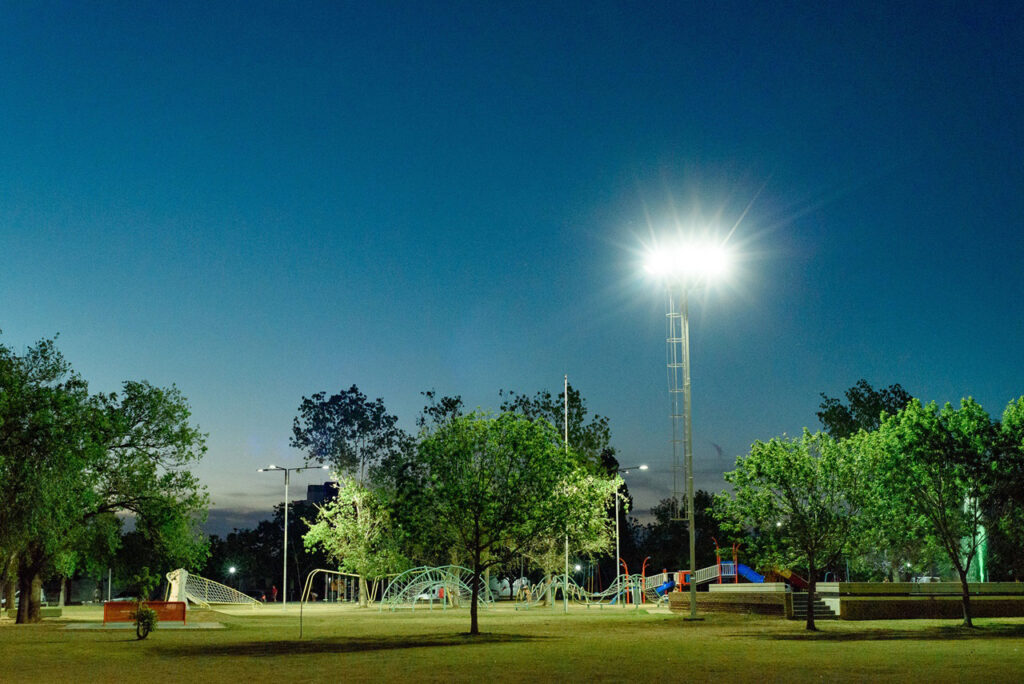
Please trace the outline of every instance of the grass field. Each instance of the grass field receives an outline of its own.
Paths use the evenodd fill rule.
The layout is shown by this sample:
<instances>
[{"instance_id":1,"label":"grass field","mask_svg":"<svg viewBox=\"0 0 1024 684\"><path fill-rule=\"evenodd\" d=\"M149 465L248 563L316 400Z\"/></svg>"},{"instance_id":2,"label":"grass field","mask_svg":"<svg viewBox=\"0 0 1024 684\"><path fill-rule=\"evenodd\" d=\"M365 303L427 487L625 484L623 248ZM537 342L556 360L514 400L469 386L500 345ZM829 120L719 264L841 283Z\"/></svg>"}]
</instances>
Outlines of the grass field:
<instances>
[{"instance_id":1,"label":"grass field","mask_svg":"<svg viewBox=\"0 0 1024 684\"><path fill-rule=\"evenodd\" d=\"M300 681L631 681L653 682L689 680L774 681L1024 681L1024 619L979 620L980 629L964 630L951 621L822 622L820 633L806 634L801 623L772 618L709 614L704 621L690 622L665 612L646 613L622 608L555 610L540 608L519 612L504 606L481 612L481 636L467 637L469 618L467 610L386 612L318 606L305 612L303 637L300 641L297 605L285 613L270 607L255 611L190 611L189 622L220 622L224 630L155 630L146 641L135 641L134 631L66 630L69 621L101 621L100 608L66 608L64 618L26 626L0 623L0 680L18 682L202 681L239 683Z\"/></svg>"}]
</instances>

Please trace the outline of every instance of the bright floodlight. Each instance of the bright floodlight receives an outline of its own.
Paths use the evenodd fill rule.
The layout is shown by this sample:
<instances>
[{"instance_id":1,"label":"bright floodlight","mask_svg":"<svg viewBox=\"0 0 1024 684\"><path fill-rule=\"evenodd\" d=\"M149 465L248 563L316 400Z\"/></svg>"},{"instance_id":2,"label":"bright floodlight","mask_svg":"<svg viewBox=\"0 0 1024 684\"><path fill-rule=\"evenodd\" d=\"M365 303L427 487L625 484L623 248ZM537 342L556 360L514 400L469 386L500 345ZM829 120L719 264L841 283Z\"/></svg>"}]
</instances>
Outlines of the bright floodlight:
<instances>
[{"instance_id":1,"label":"bright floodlight","mask_svg":"<svg viewBox=\"0 0 1024 684\"><path fill-rule=\"evenodd\" d=\"M649 467L645 464L643 464L639 466L639 470L647 470L648 468Z\"/></svg>"},{"instance_id":2,"label":"bright floodlight","mask_svg":"<svg viewBox=\"0 0 1024 684\"><path fill-rule=\"evenodd\" d=\"M717 278L726 274L729 268L730 256L725 247L721 244L689 242L670 247L663 247L649 252L645 261L644 268L649 274L658 278L697 280L707 278Z\"/></svg>"},{"instance_id":3,"label":"bright floodlight","mask_svg":"<svg viewBox=\"0 0 1024 684\"><path fill-rule=\"evenodd\" d=\"M234 574L236 572L236 568L234 566L230 566L228 570L230 574Z\"/></svg>"}]
</instances>

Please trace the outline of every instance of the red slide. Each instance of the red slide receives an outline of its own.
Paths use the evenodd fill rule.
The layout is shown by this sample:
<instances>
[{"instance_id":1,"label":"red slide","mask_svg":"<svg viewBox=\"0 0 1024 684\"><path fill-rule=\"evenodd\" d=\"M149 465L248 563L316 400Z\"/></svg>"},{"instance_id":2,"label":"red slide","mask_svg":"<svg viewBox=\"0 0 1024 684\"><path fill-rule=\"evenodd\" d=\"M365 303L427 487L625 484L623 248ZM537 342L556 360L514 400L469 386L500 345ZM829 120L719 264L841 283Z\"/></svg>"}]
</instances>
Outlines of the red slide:
<instances>
[{"instance_id":1,"label":"red slide","mask_svg":"<svg viewBox=\"0 0 1024 684\"><path fill-rule=\"evenodd\" d=\"M804 590L808 589L808 584L806 580L800 576L787 569L780 569L778 572L786 581L795 587Z\"/></svg>"}]
</instances>

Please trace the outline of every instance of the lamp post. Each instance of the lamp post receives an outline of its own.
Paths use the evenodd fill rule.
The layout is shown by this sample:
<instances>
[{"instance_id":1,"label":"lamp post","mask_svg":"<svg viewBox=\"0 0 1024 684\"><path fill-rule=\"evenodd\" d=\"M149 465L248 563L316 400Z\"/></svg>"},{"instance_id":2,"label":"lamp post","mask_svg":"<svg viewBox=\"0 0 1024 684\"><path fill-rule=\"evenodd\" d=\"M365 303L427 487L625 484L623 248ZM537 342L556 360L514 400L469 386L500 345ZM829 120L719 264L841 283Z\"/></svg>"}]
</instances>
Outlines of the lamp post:
<instances>
[{"instance_id":1,"label":"lamp post","mask_svg":"<svg viewBox=\"0 0 1024 684\"><path fill-rule=\"evenodd\" d=\"M230 581L234 581L234 576L236 572L236 568L235 566L231 566L228 568L228 572L230 577ZM237 585L235 588L237 589Z\"/></svg>"},{"instance_id":2,"label":"lamp post","mask_svg":"<svg viewBox=\"0 0 1024 684\"><path fill-rule=\"evenodd\" d=\"M283 549L283 568L282 591L282 610L286 609L287 597L287 563L288 527L288 517L289 477L291 472L297 472L312 469L329 470L328 466L308 466L287 468L277 466L272 464L265 468L261 468L256 472L279 471L284 471L284 477L285 494L284 505L284 526Z\"/></svg>"},{"instance_id":3,"label":"lamp post","mask_svg":"<svg viewBox=\"0 0 1024 684\"><path fill-rule=\"evenodd\" d=\"M666 339L668 358L669 389L672 403L673 449L673 497L675 504L675 519L679 519L679 501L682 497L679 483L681 470L685 480L689 545L689 574L690 618L697 618L696 589L694 483L693 469L688 307L689 291L703 285L726 270L730 257L722 244L702 244L695 242L684 242L673 246L652 251L648 255L644 268L651 275L660 280L666 289L668 334ZM680 444L684 456L680 460Z\"/></svg>"},{"instance_id":4,"label":"lamp post","mask_svg":"<svg viewBox=\"0 0 1024 684\"><path fill-rule=\"evenodd\" d=\"M620 538L619 515L619 488L617 487L615 494L615 521L616 543L616 556L615 560L616 574L616 587L621 595L620 578ZM648 470L647 464L640 464L642 465L619 469L617 472L621 474L628 474L630 470Z\"/></svg>"}]
</instances>

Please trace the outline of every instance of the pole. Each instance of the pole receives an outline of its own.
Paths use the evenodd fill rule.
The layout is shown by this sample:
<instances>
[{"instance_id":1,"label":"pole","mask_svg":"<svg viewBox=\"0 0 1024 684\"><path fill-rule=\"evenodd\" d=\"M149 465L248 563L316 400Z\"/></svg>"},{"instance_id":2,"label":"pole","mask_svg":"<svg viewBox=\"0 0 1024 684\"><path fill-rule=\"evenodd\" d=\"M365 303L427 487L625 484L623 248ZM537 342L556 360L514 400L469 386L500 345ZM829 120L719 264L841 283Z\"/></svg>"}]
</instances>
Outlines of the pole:
<instances>
[{"instance_id":1,"label":"pole","mask_svg":"<svg viewBox=\"0 0 1024 684\"><path fill-rule=\"evenodd\" d=\"M567 532L565 538L565 560L563 590L563 605L564 613L568 613L568 577L569 537ZM568 454L568 383L567 374L564 377L564 444L566 456Z\"/></svg>"},{"instance_id":2,"label":"pole","mask_svg":"<svg viewBox=\"0 0 1024 684\"><path fill-rule=\"evenodd\" d=\"M615 586L618 593L618 599L621 604L620 573L619 561L620 555L619 517L619 487L617 487L615 493L615 519L616 540L615 569L616 573Z\"/></svg>"},{"instance_id":3,"label":"pole","mask_svg":"<svg viewBox=\"0 0 1024 684\"><path fill-rule=\"evenodd\" d=\"M283 555L282 610L286 610L287 596L287 567L288 563L287 558L288 534L288 508L289 486L289 477L291 469L285 468L285 490L284 513L284 530Z\"/></svg>"},{"instance_id":4,"label":"pole","mask_svg":"<svg viewBox=\"0 0 1024 684\"><path fill-rule=\"evenodd\" d=\"M696 593L695 540L695 516L691 413L691 388L689 346L688 315L688 292L684 287L682 302L682 324L684 379L684 438L686 487L688 514L689 560L690 580L689 584L690 602L690 618L697 618Z\"/></svg>"}]
</instances>

